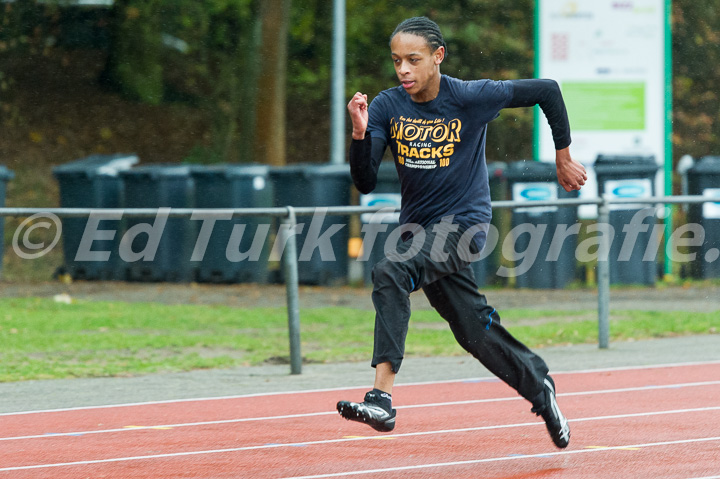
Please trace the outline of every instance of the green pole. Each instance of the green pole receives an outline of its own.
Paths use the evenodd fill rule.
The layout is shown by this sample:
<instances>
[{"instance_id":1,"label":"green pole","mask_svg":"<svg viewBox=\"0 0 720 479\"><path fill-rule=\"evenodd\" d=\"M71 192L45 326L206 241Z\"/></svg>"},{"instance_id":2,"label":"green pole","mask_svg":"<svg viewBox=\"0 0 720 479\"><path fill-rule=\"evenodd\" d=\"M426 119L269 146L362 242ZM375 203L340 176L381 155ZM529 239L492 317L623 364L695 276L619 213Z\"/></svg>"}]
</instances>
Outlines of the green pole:
<instances>
[{"instance_id":1,"label":"green pole","mask_svg":"<svg viewBox=\"0 0 720 479\"><path fill-rule=\"evenodd\" d=\"M346 7L345 0L334 0L333 5L332 65L331 94L331 147L330 162L334 164L343 164L345 160L346 122L346 104L345 91L346 69L345 57L346 53Z\"/></svg>"},{"instance_id":2,"label":"green pole","mask_svg":"<svg viewBox=\"0 0 720 479\"><path fill-rule=\"evenodd\" d=\"M540 6L541 0L536 0L535 4L534 21L534 77L539 79L540 71L540 13L541 11ZM533 107L534 113L533 151L533 157L535 161L540 161L540 156L539 142L540 140L540 110L537 105Z\"/></svg>"},{"instance_id":3,"label":"green pole","mask_svg":"<svg viewBox=\"0 0 720 479\"><path fill-rule=\"evenodd\" d=\"M673 166L672 143L672 101L673 97L672 92L672 0L665 0L665 33L664 37L665 45L665 162L664 177L665 195L670 197L673 193ZM672 266L669 253L671 246L670 238L672 233L673 221L673 215L675 211L675 205L667 207L671 209L665 220L665 253L664 272L666 277L672 276Z\"/></svg>"}]
</instances>

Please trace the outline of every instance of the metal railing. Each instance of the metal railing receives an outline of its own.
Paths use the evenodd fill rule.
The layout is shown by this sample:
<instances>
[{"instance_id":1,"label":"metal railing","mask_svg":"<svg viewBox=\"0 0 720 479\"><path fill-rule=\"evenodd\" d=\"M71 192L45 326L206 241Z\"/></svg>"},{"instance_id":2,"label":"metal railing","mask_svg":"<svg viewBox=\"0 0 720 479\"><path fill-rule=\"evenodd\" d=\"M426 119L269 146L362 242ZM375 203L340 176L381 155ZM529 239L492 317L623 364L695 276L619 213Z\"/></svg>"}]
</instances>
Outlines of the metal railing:
<instances>
[{"instance_id":1,"label":"metal railing","mask_svg":"<svg viewBox=\"0 0 720 479\"><path fill-rule=\"evenodd\" d=\"M297 243L293 232L299 215L312 215L320 209L327 215L357 215L365 213L392 212L399 209L376 206L296 207L288 206L267 208L234 208L212 209L187 208L163 209L169 217L189 217L201 211L204 218L216 215L226 218L229 213L234 217L249 216L271 216L281 218L280 241L285 247L281 258L286 287L291 374L301 374L302 368ZM595 205L599 208L597 222L608 224L610 220L610 204L636 204L659 205L682 204L699 204L707 202L716 202L717 198L702 196L660 196L641 198L612 198L604 196L590 199L563 199L543 201L496 201L492 203L493 209L508 209L551 206L568 207L587 205ZM158 214L159 208L6 208L0 208L0 217L27 217L39 213L56 215L58 217L85 217L91 215L121 215L125 217L151 217ZM597 273L598 305L598 346L603 349L609 347L610 261L598 256ZM611 239L606 235L599 235L599 250L609 251Z\"/></svg>"}]
</instances>

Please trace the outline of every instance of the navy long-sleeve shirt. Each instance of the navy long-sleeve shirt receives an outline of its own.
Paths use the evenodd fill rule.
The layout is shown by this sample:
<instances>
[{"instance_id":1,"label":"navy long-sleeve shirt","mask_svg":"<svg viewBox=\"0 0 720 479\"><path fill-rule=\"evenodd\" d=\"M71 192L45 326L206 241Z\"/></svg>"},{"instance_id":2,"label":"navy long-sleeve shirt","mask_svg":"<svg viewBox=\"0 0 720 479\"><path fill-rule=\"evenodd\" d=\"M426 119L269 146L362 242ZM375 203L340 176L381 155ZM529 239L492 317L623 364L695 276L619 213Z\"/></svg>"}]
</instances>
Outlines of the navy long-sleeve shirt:
<instances>
[{"instance_id":1,"label":"navy long-sleeve shirt","mask_svg":"<svg viewBox=\"0 0 720 479\"><path fill-rule=\"evenodd\" d=\"M413 223L426 227L450 215L463 229L490 222L491 211L485 150L487 124L498 116L502 108L540 106L550 125L556 149L566 148L571 142L568 117L559 87L554 80L524 80L496 81L487 80L463 81L442 74L438 97L428 102L416 104L401 87L391 88L380 93L370 104L368 128L364 140L352 140L349 153L351 172L354 183L361 193L369 193L375 188L378 169L386 148L390 147L401 184L402 201L400 224ZM482 247L484 235L478 239L478 246Z\"/></svg>"}]
</instances>

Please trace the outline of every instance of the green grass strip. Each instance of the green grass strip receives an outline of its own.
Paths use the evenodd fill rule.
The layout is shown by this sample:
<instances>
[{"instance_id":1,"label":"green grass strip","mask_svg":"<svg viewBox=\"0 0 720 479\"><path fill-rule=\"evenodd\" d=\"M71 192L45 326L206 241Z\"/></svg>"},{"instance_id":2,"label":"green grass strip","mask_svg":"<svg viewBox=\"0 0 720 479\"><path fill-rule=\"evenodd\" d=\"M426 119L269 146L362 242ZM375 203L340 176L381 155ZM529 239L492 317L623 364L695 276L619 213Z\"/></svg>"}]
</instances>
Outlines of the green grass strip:
<instances>
[{"instance_id":1,"label":"green grass strip","mask_svg":"<svg viewBox=\"0 0 720 479\"><path fill-rule=\"evenodd\" d=\"M46 298L0 299L0 381L86 377L124 376L214 368L226 368L288 362L289 353L286 310L282 308L243 309L220 306L75 301L71 304L62 304ZM374 313L346 308L322 308L301 310L302 354L306 362L369 361L372 350ZM516 310L503 311L502 322L517 338L533 348L551 345L597 343L597 312L592 310L574 311ZM611 341L684 335L717 333L720 328L720 316L717 312L689 313L658 311L614 311L611 316ZM433 311L413 312L407 342L406 356L449 356L466 354L457 344L445 322Z\"/></svg>"}]
</instances>

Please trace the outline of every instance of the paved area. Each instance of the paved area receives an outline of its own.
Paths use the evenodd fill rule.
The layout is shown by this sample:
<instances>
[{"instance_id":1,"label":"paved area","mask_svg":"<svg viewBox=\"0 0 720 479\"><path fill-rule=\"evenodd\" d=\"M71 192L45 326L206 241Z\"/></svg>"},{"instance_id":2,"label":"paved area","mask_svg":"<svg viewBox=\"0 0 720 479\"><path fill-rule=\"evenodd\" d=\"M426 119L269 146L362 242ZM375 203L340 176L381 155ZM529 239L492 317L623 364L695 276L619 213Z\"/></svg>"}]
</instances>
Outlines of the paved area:
<instances>
[{"instance_id":1,"label":"paved area","mask_svg":"<svg viewBox=\"0 0 720 479\"><path fill-rule=\"evenodd\" d=\"M262 393L355 387L369 388L375 375L368 363L306 364L301 375L290 375L289 366L278 365L143 376L139 377L33 381L0 384L0 413L92 406L242 395ZM544 348L538 351L548 363L552 371L569 371L696 362L717 361L720 368L720 334L613 343L605 350L593 345L585 345ZM405 361L397 379L398 384L460 379L487 378L493 376L470 356L445 358L412 358Z\"/></svg>"}]
</instances>

